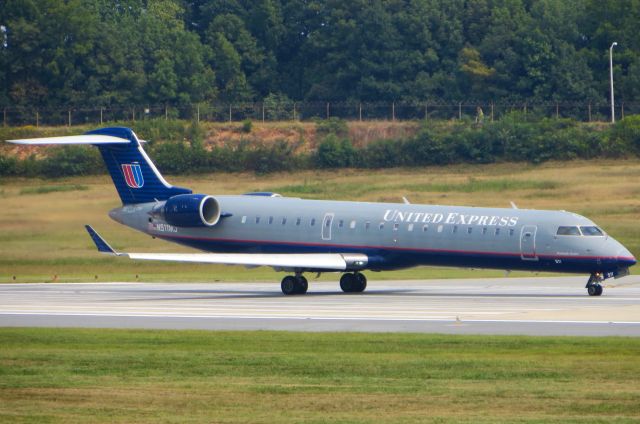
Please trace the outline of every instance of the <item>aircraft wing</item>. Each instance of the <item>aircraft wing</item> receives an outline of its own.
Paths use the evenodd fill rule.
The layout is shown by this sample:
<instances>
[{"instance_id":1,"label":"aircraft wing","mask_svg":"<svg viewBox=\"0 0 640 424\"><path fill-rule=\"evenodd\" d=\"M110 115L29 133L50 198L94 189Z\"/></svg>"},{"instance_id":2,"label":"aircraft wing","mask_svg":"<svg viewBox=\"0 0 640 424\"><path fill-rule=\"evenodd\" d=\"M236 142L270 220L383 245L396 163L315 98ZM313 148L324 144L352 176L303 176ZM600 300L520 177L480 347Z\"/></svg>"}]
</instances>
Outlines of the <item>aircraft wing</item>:
<instances>
[{"instance_id":1,"label":"aircraft wing","mask_svg":"<svg viewBox=\"0 0 640 424\"><path fill-rule=\"evenodd\" d=\"M236 265L241 265L249 267L269 266L278 271L283 270L289 271L302 270L325 271L344 271L348 269L361 269L365 267L368 261L367 255L361 254L320 253L316 254L287 254L235 253L135 253L116 252L91 226L87 225L85 227L100 252L113 255L128 257L132 259L197 263Z\"/></svg>"}]
</instances>

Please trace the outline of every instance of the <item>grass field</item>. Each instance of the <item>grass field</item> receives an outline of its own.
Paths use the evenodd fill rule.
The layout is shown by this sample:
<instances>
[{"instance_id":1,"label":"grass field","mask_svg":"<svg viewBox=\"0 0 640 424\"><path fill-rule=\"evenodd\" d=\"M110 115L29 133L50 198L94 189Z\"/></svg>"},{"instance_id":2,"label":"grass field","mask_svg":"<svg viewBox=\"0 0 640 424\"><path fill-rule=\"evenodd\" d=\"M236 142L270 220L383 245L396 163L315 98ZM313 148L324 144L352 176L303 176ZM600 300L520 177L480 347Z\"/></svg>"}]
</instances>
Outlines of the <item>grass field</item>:
<instances>
[{"instance_id":1,"label":"grass field","mask_svg":"<svg viewBox=\"0 0 640 424\"><path fill-rule=\"evenodd\" d=\"M92 330L43 329L4 329L0 329L0 421L15 423L109 422L114 423L204 422L221 423L424 423L601 423L605 422L628 423L640 421L640 339L610 338L557 338L380 334L307 334L303 333Z\"/></svg>"},{"instance_id":2,"label":"grass field","mask_svg":"<svg viewBox=\"0 0 640 424\"><path fill-rule=\"evenodd\" d=\"M636 257L640 257L640 164L636 161L577 161L567 163L470 165L409 169L371 170L309 171L258 176L254 174L220 174L168 177L172 183L210 194L241 193L251 191L275 191L285 195L307 198L399 202L404 195L414 203L508 207L511 200L522 208L549 209L565 209L588 216L628 247ZM237 267L136 262L99 255L82 227L86 223L92 224L117 250L167 252L188 250L135 232L110 220L106 211L120 205L109 176L92 177L49 180L27 179L0 179L0 282L85 281L169 281L266 280L277 282L283 277L268 269L247 270ZM502 276L502 271L486 271L419 268L405 271L371 274L370 279L438 278L476 276ZM337 279L336 275L326 275L322 279Z\"/></svg>"}]
</instances>

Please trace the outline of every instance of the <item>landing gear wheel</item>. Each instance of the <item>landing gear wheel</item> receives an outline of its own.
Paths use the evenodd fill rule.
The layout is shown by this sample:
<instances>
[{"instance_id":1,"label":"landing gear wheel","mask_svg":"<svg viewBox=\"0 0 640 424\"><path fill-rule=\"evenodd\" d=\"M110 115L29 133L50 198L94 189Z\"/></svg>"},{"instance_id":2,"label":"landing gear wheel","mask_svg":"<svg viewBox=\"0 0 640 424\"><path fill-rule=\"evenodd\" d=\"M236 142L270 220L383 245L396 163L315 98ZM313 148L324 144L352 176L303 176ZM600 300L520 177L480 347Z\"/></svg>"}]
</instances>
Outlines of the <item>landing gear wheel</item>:
<instances>
[{"instance_id":1,"label":"landing gear wheel","mask_svg":"<svg viewBox=\"0 0 640 424\"><path fill-rule=\"evenodd\" d=\"M589 296L598 296L602 295L603 291L603 286L597 283L596 284L592 284L588 285L587 289Z\"/></svg>"},{"instance_id":2,"label":"landing gear wheel","mask_svg":"<svg viewBox=\"0 0 640 424\"><path fill-rule=\"evenodd\" d=\"M283 293L283 294L288 295L296 294L298 285L296 283L296 278L292 276L288 276L284 277L281 283L281 289Z\"/></svg>"},{"instance_id":3,"label":"landing gear wheel","mask_svg":"<svg viewBox=\"0 0 640 424\"><path fill-rule=\"evenodd\" d=\"M340 279L340 286L343 292L347 293L348 292L353 292L354 288L357 284L357 280L354 274L350 273L344 273Z\"/></svg>"},{"instance_id":4,"label":"landing gear wheel","mask_svg":"<svg viewBox=\"0 0 640 424\"><path fill-rule=\"evenodd\" d=\"M598 296L602 295L603 291L603 287L600 283L602 280L601 274L592 274L590 277L586 286L589 296Z\"/></svg>"},{"instance_id":5,"label":"landing gear wheel","mask_svg":"<svg viewBox=\"0 0 640 424\"><path fill-rule=\"evenodd\" d=\"M296 278L296 293L299 294L304 294L307 292L308 288L308 283L307 279L303 276L300 276Z\"/></svg>"},{"instance_id":6,"label":"landing gear wheel","mask_svg":"<svg viewBox=\"0 0 640 424\"><path fill-rule=\"evenodd\" d=\"M360 273L355 273L356 284L354 288L354 292L362 292L366 289L367 285L367 281L366 276Z\"/></svg>"}]
</instances>

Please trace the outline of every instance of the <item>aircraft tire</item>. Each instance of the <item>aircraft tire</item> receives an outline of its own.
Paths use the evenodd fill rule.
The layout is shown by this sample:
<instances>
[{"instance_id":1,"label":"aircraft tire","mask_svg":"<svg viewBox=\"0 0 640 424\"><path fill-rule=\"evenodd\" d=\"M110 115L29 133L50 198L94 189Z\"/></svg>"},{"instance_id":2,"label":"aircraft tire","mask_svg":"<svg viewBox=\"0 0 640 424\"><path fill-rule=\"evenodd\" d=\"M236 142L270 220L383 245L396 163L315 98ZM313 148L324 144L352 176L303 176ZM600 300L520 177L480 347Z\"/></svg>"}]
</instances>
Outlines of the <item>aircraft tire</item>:
<instances>
[{"instance_id":1,"label":"aircraft tire","mask_svg":"<svg viewBox=\"0 0 640 424\"><path fill-rule=\"evenodd\" d=\"M587 289L589 296L598 296L602 295L603 291L603 287L599 284L591 284L589 285L588 285Z\"/></svg>"},{"instance_id":2,"label":"aircraft tire","mask_svg":"<svg viewBox=\"0 0 640 424\"><path fill-rule=\"evenodd\" d=\"M308 283L307 279L303 276L299 276L296 280L296 293L299 294L306 294L306 293L308 289Z\"/></svg>"},{"instance_id":3,"label":"aircraft tire","mask_svg":"<svg viewBox=\"0 0 640 424\"><path fill-rule=\"evenodd\" d=\"M367 280L365 275L360 273L355 273L354 276L355 274L356 283L354 287L354 292L362 292L366 289L367 285Z\"/></svg>"},{"instance_id":4,"label":"aircraft tire","mask_svg":"<svg viewBox=\"0 0 640 424\"><path fill-rule=\"evenodd\" d=\"M281 285L281 289L284 295L292 295L297 293L297 291L298 285L295 277L291 276L287 276L282 279Z\"/></svg>"},{"instance_id":5,"label":"aircraft tire","mask_svg":"<svg viewBox=\"0 0 640 424\"><path fill-rule=\"evenodd\" d=\"M354 290L355 285L356 287L357 281L355 275L351 273L344 273L340 279L340 286L343 292L347 293L355 291Z\"/></svg>"}]
</instances>

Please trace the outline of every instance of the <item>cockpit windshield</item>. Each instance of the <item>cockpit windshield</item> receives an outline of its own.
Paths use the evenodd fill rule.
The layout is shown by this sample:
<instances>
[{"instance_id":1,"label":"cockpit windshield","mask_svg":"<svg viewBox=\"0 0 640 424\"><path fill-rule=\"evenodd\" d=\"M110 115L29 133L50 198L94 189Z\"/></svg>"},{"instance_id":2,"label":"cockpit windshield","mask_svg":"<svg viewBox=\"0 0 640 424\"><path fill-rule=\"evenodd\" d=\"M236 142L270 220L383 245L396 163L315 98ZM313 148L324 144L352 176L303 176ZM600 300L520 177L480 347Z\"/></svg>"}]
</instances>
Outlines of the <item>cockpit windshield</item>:
<instances>
[{"instance_id":1,"label":"cockpit windshield","mask_svg":"<svg viewBox=\"0 0 640 424\"><path fill-rule=\"evenodd\" d=\"M595 226L580 226L582 227L574 226L560 226L557 231L557 235L568 236L605 236L602 230Z\"/></svg>"},{"instance_id":2,"label":"cockpit windshield","mask_svg":"<svg viewBox=\"0 0 640 424\"><path fill-rule=\"evenodd\" d=\"M584 226L580 227L581 231L584 236L603 236L604 234L601 229L595 226Z\"/></svg>"},{"instance_id":3,"label":"cockpit windshield","mask_svg":"<svg viewBox=\"0 0 640 424\"><path fill-rule=\"evenodd\" d=\"M560 226L557 231L557 235L580 236L581 234L577 226Z\"/></svg>"}]
</instances>

